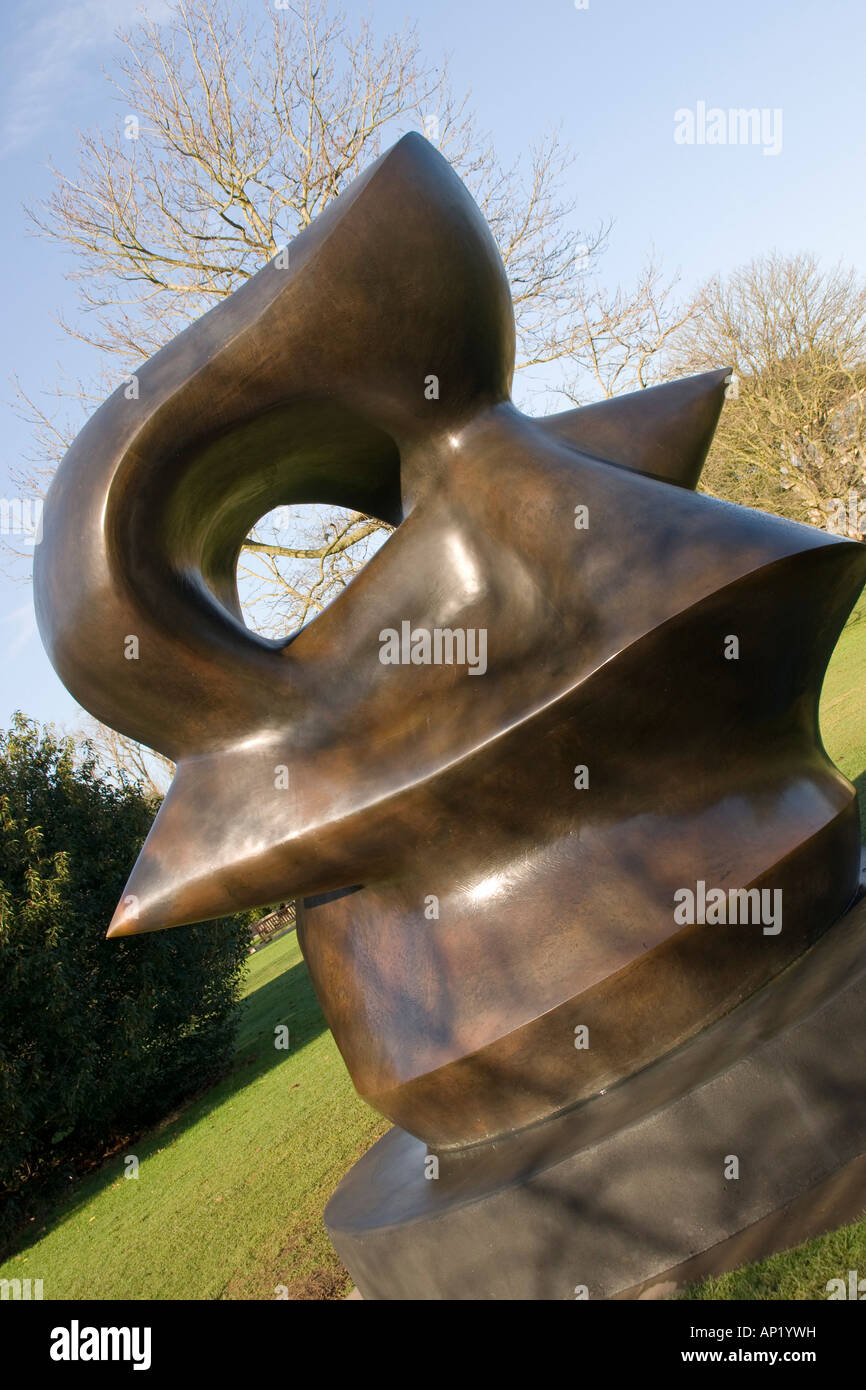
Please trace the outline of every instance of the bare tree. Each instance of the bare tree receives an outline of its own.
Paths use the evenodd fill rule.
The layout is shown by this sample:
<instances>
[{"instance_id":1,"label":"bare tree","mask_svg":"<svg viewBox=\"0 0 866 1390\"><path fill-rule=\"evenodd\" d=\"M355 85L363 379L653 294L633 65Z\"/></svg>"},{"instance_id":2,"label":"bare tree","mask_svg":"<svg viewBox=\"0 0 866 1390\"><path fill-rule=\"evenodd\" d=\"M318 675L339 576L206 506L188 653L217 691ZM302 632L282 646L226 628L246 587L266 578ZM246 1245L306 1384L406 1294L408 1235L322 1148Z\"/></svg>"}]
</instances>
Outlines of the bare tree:
<instances>
[{"instance_id":1,"label":"bare tree","mask_svg":"<svg viewBox=\"0 0 866 1390\"><path fill-rule=\"evenodd\" d=\"M554 133L531 152L529 167L500 168L492 145L450 91L447 67L425 65L412 27L377 43L366 20L351 31L344 15L321 0L267 11L267 19L253 25L245 8L206 0L177 0L167 22L144 21L120 36L124 52L111 79L125 117L115 130L82 135L77 174L55 170L55 191L29 213L36 230L77 252L72 277L88 314L64 325L71 334L121 360L121 373L152 354L186 324L238 287L319 214L402 129L422 127L467 179L494 230L513 283L525 364L555 360L566 340L579 237L568 225L572 207L558 197L559 182L571 158ZM604 234L600 229L587 247L592 255Z\"/></svg>"},{"instance_id":2,"label":"bare tree","mask_svg":"<svg viewBox=\"0 0 866 1390\"><path fill-rule=\"evenodd\" d=\"M671 351L688 323L693 308L675 299L677 279L665 280L655 256L651 254L633 287L607 290L597 277L586 277L578 284L573 322L573 337L566 357L572 372L564 393L578 406L592 399L608 398L657 384L679 373Z\"/></svg>"},{"instance_id":3,"label":"bare tree","mask_svg":"<svg viewBox=\"0 0 866 1390\"><path fill-rule=\"evenodd\" d=\"M775 253L757 259L728 276L712 278L700 292L678 341L678 365L691 371L730 362L736 373L735 388L720 423L704 474L707 489L726 498L767 509L862 539L866 530L866 288L851 271L838 267L825 272L811 254L784 256Z\"/></svg>"},{"instance_id":4,"label":"bare tree","mask_svg":"<svg viewBox=\"0 0 866 1390\"><path fill-rule=\"evenodd\" d=\"M561 196L562 178L572 158L554 131L517 164L503 169L488 138L479 131L465 100L453 97L446 65L425 62L414 27L378 40L365 19L352 26L343 13L318 0L267 10L256 18L229 0L177 0L164 23L145 19L119 36L122 54L111 76L121 116L115 129L82 135L76 172L54 169L54 193L28 211L34 230L75 253L72 272L82 312L63 325L70 335L99 350L108 366L98 383L71 392L86 411L179 330L241 284L314 218L383 148L407 128L419 128L441 148L473 190L497 239L511 280L519 336L519 368L541 366L559 360L574 342L576 288L604 245L607 228L580 233L573 227L573 206ZM282 511L282 534L268 521L256 528L242 562L242 600L262 630L291 629L325 604L353 574L388 528L351 514ZM28 489L42 486L81 422L81 412L49 408L21 393L33 423L37 456L25 471Z\"/></svg>"},{"instance_id":5,"label":"bare tree","mask_svg":"<svg viewBox=\"0 0 866 1390\"><path fill-rule=\"evenodd\" d=\"M34 230L70 252L80 311L63 328L99 353L104 370L93 383L61 383L45 403L21 391L22 406L32 421L35 454L19 479L28 491L41 490L89 410L187 324L238 287L321 212L361 170L406 129L421 129L446 155L473 191L497 240L510 279L518 330L518 370L525 374L557 363L574 377L594 372L596 394L647 382L669 332L657 270L651 265L634 295L602 296L593 279L610 228L577 229L573 204L561 192L572 157L555 130L510 167L503 167L468 107L451 89L447 66L426 61L414 27L378 39L367 21L352 22L323 0L250 11L231 0L176 0L164 22L142 21L119 35L121 56L109 75L119 107L116 127L81 135L77 169L54 169L53 193L27 211ZM239 562L239 585L248 620L264 632L292 631L329 602L388 535L386 525L357 513L285 506L255 526ZM140 755L105 736L100 747L137 775L144 775ZM628 341L641 343L637 357L626 355Z\"/></svg>"},{"instance_id":6,"label":"bare tree","mask_svg":"<svg viewBox=\"0 0 866 1390\"><path fill-rule=\"evenodd\" d=\"M110 772L118 772L121 778L135 781L155 800L162 800L174 773L174 763L162 754L144 747L133 740L89 716L85 716L79 728L73 732L77 743L89 745L100 764Z\"/></svg>"}]
</instances>

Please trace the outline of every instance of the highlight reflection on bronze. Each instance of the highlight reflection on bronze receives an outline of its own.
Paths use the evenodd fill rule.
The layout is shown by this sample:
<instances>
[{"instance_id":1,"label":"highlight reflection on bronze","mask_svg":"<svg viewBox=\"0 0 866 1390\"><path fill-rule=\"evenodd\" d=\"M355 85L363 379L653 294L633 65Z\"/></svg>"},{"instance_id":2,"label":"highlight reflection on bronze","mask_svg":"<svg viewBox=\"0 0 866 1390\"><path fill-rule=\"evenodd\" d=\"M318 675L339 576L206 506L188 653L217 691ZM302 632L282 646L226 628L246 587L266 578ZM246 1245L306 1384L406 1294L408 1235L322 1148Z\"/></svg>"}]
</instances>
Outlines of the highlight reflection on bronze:
<instances>
[{"instance_id":1,"label":"highlight reflection on bronze","mask_svg":"<svg viewBox=\"0 0 866 1390\"><path fill-rule=\"evenodd\" d=\"M401 139L291 245L287 268L273 262L141 368L137 401L115 392L75 440L49 492L36 565L37 612L44 643L68 689L97 717L174 758L179 768L112 922L110 936L155 930L297 896L301 945L325 1014L358 1090L378 1109L433 1146L465 1145L538 1121L638 1071L758 990L835 922L857 892L859 841L854 790L823 753L816 714L822 675L840 629L866 577L866 547L693 493L724 398L725 369L541 420L522 415L510 401L515 329L505 271L479 211L443 158L418 135ZM236 560L254 522L274 506L315 501L353 507L398 527L340 599L288 641L269 642L244 627L235 587ZM678 925L673 895L697 883L783 892L784 927ZM384 662L382 632L484 634L485 663ZM593 1046L574 1049L575 1026L588 1026Z\"/></svg>"}]
</instances>

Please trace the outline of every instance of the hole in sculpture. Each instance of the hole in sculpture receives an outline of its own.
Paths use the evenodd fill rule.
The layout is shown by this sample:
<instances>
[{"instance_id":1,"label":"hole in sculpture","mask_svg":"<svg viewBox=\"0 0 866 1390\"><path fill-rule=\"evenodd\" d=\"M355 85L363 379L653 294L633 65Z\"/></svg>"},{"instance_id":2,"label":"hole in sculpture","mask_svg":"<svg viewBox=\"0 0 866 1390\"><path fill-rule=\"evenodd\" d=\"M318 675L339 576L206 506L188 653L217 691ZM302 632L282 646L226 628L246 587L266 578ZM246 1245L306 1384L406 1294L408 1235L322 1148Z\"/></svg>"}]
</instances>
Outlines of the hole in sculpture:
<instances>
[{"instance_id":1,"label":"hole in sculpture","mask_svg":"<svg viewBox=\"0 0 866 1390\"><path fill-rule=\"evenodd\" d=\"M238 592L245 623L252 630L270 638L285 638L310 621L340 594L386 540L393 528L384 522L357 511L326 504L279 506L261 517L249 533L249 544L242 549L237 566Z\"/></svg>"}]
</instances>

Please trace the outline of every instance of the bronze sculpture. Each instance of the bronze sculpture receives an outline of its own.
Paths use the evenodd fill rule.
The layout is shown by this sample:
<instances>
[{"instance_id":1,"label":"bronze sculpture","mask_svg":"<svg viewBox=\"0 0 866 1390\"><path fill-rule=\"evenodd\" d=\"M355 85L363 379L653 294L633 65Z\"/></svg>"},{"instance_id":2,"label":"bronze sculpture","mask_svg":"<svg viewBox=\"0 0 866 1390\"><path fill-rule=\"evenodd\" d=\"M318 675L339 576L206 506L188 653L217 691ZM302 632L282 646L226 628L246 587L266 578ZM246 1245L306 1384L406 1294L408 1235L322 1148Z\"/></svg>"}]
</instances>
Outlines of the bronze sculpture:
<instances>
[{"instance_id":1,"label":"bronze sculpture","mask_svg":"<svg viewBox=\"0 0 866 1390\"><path fill-rule=\"evenodd\" d=\"M509 401L515 333L508 284L494 243L474 203L440 154L412 134L381 158L275 261L141 367L136 400L119 390L91 419L65 458L48 496L36 566L36 606L45 647L70 690L97 717L174 758L178 771L111 925L110 936L158 929L297 896L301 945L326 1017L360 1094L461 1173L478 1208L489 1172L504 1164L513 1187L539 1134L569 1133L529 1166L576 1151L591 1105L615 1091L618 1126L644 1112L626 1099L691 1041L689 1087L712 1079L720 1054L700 1056L700 1041L801 957L850 908L859 888L859 834L854 791L823 753L816 715L822 676L839 631L866 578L864 546L693 493L724 398L726 369L541 420L524 417ZM270 642L244 628L234 583L238 554L253 522L276 505L312 501L348 505L398 528L339 599L287 642ZM682 891L723 895L758 920L676 917ZM336 1239L354 1271L364 1260L344 1195ZM364 1268L367 1290L388 1297L401 1287L402 1254L379 1282ZM784 918L762 917L763 894L781 894ZM380 1232L399 1223L388 1213L376 1229L378 1268L387 1264Z\"/></svg>"}]
</instances>

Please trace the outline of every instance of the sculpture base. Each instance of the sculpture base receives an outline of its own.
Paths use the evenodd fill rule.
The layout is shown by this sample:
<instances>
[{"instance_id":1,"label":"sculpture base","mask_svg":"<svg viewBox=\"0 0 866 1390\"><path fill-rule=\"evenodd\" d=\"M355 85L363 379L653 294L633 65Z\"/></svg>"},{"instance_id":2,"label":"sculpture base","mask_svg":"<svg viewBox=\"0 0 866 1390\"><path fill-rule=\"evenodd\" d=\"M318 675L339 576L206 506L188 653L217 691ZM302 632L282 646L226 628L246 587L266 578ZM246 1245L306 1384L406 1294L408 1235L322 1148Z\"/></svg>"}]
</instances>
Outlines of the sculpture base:
<instances>
[{"instance_id":1,"label":"sculpture base","mask_svg":"<svg viewBox=\"0 0 866 1390\"><path fill-rule=\"evenodd\" d=\"M789 1246L858 1215L866 1206L866 1111L862 1060L866 1049L866 899L861 899L826 936L771 984L694 1040L618 1087L533 1128L472 1148L441 1153L435 1180L425 1144L399 1129L392 1130L360 1160L339 1185L325 1212L326 1229L364 1299L574 1299L584 1285L590 1298L651 1297L686 1281L726 1270Z\"/></svg>"}]
</instances>

